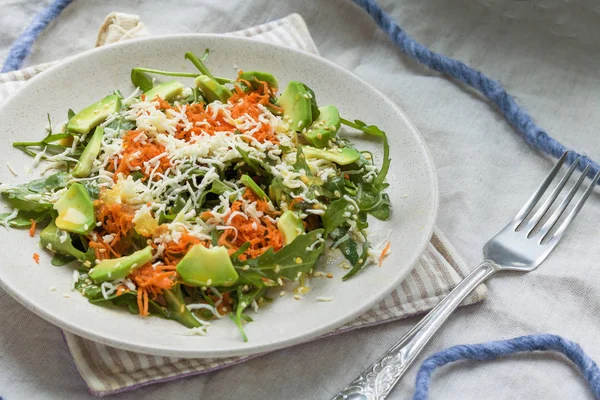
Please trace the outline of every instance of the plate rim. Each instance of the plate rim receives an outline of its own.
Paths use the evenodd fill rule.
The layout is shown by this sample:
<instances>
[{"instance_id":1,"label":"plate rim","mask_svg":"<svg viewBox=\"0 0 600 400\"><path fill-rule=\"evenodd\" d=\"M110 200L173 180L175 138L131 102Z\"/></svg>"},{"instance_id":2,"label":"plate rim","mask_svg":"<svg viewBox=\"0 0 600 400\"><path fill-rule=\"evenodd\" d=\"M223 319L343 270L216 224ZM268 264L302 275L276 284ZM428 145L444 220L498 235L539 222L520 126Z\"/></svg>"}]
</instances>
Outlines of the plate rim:
<instances>
[{"instance_id":1,"label":"plate rim","mask_svg":"<svg viewBox=\"0 0 600 400\"><path fill-rule=\"evenodd\" d=\"M2 273L0 271L0 287L27 309L59 328L92 341L124 350L157 356L191 358L202 358L246 356L269 352L313 341L354 319L370 309L390 293L408 274L412 268L408 267L399 279L379 290L377 295L347 316L332 319L329 323L322 325L300 335L292 335L282 340L256 346L226 350L199 349L195 350L176 350L137 344L133 341L107 338L66 321L50 311L37 308L4 281ZM418 148L424 152L427 170L431 180L432 204L427 223L421 231L425 233L420 240L420 245L407 264L414 266L423 253L432 236L439 211L439 185L436 167L429 148L423 136L401 108L386 95L358 75L319 55L283 45L266 42L246 37L226 34L187 33L152 36L119 42L87 50L60 61L27 81L20 90L10 95L0 106L0 113L8 105L19 92L67 64L79 61L93 54L108 52L115 48L131 46L141 42L184 39L211 39L249 42L276 48L288 52L297 53L324 63L346 75L361 82L374 92L400 116L417 141Z\"/></svg>"}]
</instances>

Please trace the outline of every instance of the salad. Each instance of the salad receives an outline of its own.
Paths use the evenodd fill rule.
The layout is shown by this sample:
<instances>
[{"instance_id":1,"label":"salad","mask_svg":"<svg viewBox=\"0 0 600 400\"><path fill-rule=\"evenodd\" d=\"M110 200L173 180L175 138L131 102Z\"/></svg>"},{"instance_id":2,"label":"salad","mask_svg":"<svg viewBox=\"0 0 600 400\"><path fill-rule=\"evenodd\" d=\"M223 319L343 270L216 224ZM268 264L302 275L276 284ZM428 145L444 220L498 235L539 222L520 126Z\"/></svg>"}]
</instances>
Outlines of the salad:
<instances>
[{"instance_id":1,"label":"salad","mask_svg":"<svg viewBox=\"0 0 600 400\"><path fill-rule=\"evenodd\" d=\"M12 145L33 157L34 167L44 162L42 177L20 185L0 184L0 194L13 211L0 214L0 223L6 227L27 228L33 238L39 230L40 247L52 254L52 265L73 265L73 288L97 305L126 307L132 313L171 319L203 335L212 320L227 316L238 326L243 340L247 340L242 326L253 319L243 311L274 300L285 285L295 281L297 296L305 290L307 277L329 276L318 270L317 261L326 251L339 251L344 257L345 281L370 264L378 264L389 251L389 242L381 252L373 249L368 239L368 215L384 221L391 215L386 179L390 163L386 134L376 126L341 118L335 105L318 105L315 93L305 84L292 80L278 96L279 82L270 72L240 71L235 79L214 76L205 65L208 49L201 58L189 52L184 56L198 68L197 74L134 68L130 75L136 91L126 98L117 90L77 113L69 109L67 122L53 129L50 117L47 135L39 141L16 142ZM338 134L343 124L382 141L384 155L378 168L372 153L357 149L348 138ZM157 75L195 79L192 88L175 79L157 83Z\"/></svg>"}]
</instances>

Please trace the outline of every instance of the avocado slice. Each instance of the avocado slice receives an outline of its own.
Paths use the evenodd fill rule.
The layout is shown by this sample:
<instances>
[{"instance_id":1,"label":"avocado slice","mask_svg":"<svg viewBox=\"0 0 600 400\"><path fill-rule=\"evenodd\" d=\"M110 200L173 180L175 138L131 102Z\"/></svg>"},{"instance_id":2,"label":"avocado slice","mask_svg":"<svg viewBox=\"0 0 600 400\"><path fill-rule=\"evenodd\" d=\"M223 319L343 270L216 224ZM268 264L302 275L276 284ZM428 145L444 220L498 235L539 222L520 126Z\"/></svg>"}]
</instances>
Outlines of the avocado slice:
<instances>
[{"instance_id":1,"label":"avocado slice","mask_svg":"<svg viewBox=\"0 0 600 400\"><path fill-rule=\"evenodd\" d=\"M115 94L107 96L98 102L91 105L82 110L70 119L67 126L67 131L73 132L81 134L85 134L108 118L112 114L120 110L121 106L121 97Z\"/></svg>"},{"instance_id":2,"label":"avocado slice","mask_svg":"<svg viewBox=\"0 0 600 400\"><path fill-rule=\"evenodd\" d=\"M128 256L112 259L106 259L102 261L89 271L90 278L96 283L100 283L105 281L118 279L127 277L133 270L146 264L152 260L152 246L148 246L143 249L135 252Z\"/></svg>"},{"instance_id":3,"label":"avocado slice","mask_svg":"<svg viewBox=\"0 0 600 400\"><path fill-rule=\"evenodd\" d=\"M250 82L255 89L260 86L258 82L259 81L267 83L268 86L275 90L277 90L279 86L277 80L272 74L264 72L258 71L244 71L239 74L239 78Z\"/></svg>"},{"instance_id":4,"label":"avocado slice","mask_svg":"<svg viewBox=\"0 0 600 400\"><path fill-rule=\"evenodd\" d=\"M58 212L58 216L55 221L57 227L60 229L84 235L88 234L94 229L96 221L95 219L93 203L91 198L85 187L79 183L73 183L70 187L55 203L53 208Z\"/></svg>"},{"instance_id":5,"label":"avocado slice","mask_svg":"<svg viewBox=\"0 0 600 400\"><path fill-rule=\"evenodd\" d=\"M184 283L193 286L231 286L238 280L238 274L232 264L229 254L226 248L221 246L211 248L207 248L200 244L195 244L178 264L176 268Z\"/></svg>"},{"instance_id":6,"label":"avocado slice","mask_svg":"<svg viewBox=\"0 0 600 400\"><path fill-rule=\"evenodd\" d=\"M297 81L291 81L277 101L277 105L283 108L284 120L287 120L290 126L290 129L297 131L302 131L303 128L307 128L312 122L311 99L310 95L305 85Z\"/></svg>"},{"instance_id":7,"label":"avocado slice","mask_svg":"<svg viewBox=\"0 0 600 400\"><path fill-rule=\"evenodd\" d=\"M320 112L318 118L314 121L310 127L303 135L308 142L315 147L322 148L327 146L329 140L333 139L339 130L341 125L340 115L338 109L332 105L327 105L319 108Z\"/></svg>"},{"instance_id":8,"label":"avocado slice","mask_svg":"<svg viewBox=\"0 0 600 400\"><path fill-rule=\"evenodd\" d=\"M245 186L254 192L259 198L263 200L267 199L267 195L266 194L251 177L245 174L240 178L240 180L244 186Z\"/></svg>"},{"instance_id":9,"label":"avocado slice","mask_svg":"<svg viewBox=\"0 0 600 400\"><path fill-rule=\"evenodd\" d=\"M53 220L49 225L44 228L40 233L40 243L42 247L54 252L58 252L64 254L72 256L80 260L86 258L86 254L73 246L70 235L66 235L66 241L64 235L57 227Z\"/></svg>"},{"instance_id":10,"label":"avocado slice","mask_svg":"<svg viewBox=\"0 0 600 400\"><path fill-rule=\"evenodd\" d=\"M362 155L355 149L351 147L338 148L330 149L319 149L309 146L301 146L304 154L306 158L317 158L326 160L334 162L340 165L347 165L352 163L358 160Z\"/></svg>"},{"instance_id":11,"label":"avocado slice","mask_svg":"<svg viewBox=\"0 0 600 400\"><path fill-rule=\"evenodd\" d=\"M289 244L297 237L304 232L304 226L301 219L291 210L286 210L280 217L277 222L277 227L281 233L283 237L285 245Z\"/></svg>"},{"instance_id":12,"label":"avocado slice","mask_svg":"<svg viewBox=\"0 0 600 400\"><path fill-rule=\"evenodd\" d=\"M103 135L104 135L104 128L97 126L93 135L85 148L72 172L72 176L78 178L84 178L90 175L94 160L97 158L101 148Z\"/></svg>"},{"instance_id":13,"label":"avocado slice","mask_svg":"<svg viewBox=\"0 0 600 400\"><path fill-rule=\"evenodd\" d=\"M204 96L209 103L218 100L223 103L226 103L228 99L232 94L230 90L225 86L220 84L215 80L205 75L201 75L195 78L196 85L202 92Z\"/></svg>"},{"instance_id":14,"label":"avocado slice","mask_svg":"<svg viewBox=\"0 0 600 400\"><path fill-rule=\"evenodd\" d=\"M154 100L157 96L166 101L171 101L178 96L182 94L184 88L183 84L175 80L172 80L159 84L155 86L151 89L145 92L146 99L150 101Z\"/></svg>"}]
</instances>

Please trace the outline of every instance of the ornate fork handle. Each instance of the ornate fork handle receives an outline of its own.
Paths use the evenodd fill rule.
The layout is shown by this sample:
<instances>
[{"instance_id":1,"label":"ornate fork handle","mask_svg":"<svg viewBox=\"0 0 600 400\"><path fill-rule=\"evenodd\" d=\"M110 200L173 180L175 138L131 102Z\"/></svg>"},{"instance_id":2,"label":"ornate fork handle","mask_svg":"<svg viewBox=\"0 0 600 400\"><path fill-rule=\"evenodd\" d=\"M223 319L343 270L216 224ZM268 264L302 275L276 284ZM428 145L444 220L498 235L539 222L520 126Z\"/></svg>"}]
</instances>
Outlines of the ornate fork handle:
<instances>
[{"instance_id":1,"label":"ornate fork handle","mask_svg":"<svg viewBox=\"0 0 600 400\"><path fill-rule=\"evenodd\" d=\"M491 276L500 268L491 262L485 261L466 277L434 308L413 328L406 334L378 360L363 372L353 381L335 396L332 400L382 400L386 398L411 364L441 326L464 299L478 286Z\"/></svg>"}]
</instances>

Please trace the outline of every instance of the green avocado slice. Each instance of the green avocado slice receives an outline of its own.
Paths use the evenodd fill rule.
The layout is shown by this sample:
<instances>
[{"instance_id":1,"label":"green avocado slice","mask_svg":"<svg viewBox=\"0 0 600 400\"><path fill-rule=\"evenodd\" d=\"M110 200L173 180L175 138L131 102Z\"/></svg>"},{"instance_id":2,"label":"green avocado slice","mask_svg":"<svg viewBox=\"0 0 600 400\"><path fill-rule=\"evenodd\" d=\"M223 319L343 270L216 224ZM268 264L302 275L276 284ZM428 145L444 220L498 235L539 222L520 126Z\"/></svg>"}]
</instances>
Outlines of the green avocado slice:
<instances>
[{"instance_id":1,"label":"green avocado slice","mask_svg":"<svg viewBox=\"0 0 600 400\"><path fill-rule=\"evenodd\" d=\"M232 94L230 90L225 86L220 84L215 80L205 75L199 75L195 80L196 85L202 92L204 96L207 100L210 103L217 100L225 104L229 98Z\"/></svg>"},{"instance_id":2,"label":"green avocado slice","mask_svg":"<svg viewBox=\"0 0 600 400\"><path fill-rule=\"evenodd\" d=\"M82 110L70 119L67 126L67 131L82 134L87 134L92 129L107 119L112 114L120 110L121 106L121 99L117 94L107 96L98 102L91 105Z\"/></svg>"},{"instance_id":3,"label":"green avocado slice","mask_svg":"<svg viewBox=\"0 0 600 400\"><path fill-rule=\"evenodd\" d=\"M55 203L53 208L58 212L58 216L55 221L58 228L64 230L84 235L88 234L94 229L96 221L95 220L93 202L85 187L79 183L74 183L69 188Z\"/></svg>"},{"instance_id":4,"label":"green avocado slice","mask_svg":"<svg viewBox=\"0 0 600 400\"><path fill-rule=\"evenodd\" d=\"M291 129L297 131L302 131L303 128L307 128L312 122L311 99L310 95L305 85L297 81L291 81L277 101L278 105L283 108L283 112L284 120L289 123Z\"/></svg>"},{"instance_id":5,"label":"green avocado slice","mask_svg":"<svg viewBox=\"0 0 600 400\"><path fill-rule=\"evenodd\" d=\"M85 148L72 172L72 176L78 178L84 178L90 175L94 160L97 158L101 148L103 135L104 135L104 129L100 127L96 127L93 135Z\"/></svg>"},{"instance_id":6,"label":"green avocado slice","mask_svg":"<svg viewBox=\"0 0 600 400\"><path fill-rule=\"evenodd\" d=\"M188 285L195 286L232 286L238 279L238 274L234 268L226 248L221 246L211 248L207 248L200 244L195 244L178 264L176 268L183 281Z\"/></svg>"},{"instance_id":7,"label":"green avocado slice","mask_svg":"<svg viewBox=\"0 0 600 400\"><path fill-rule=\"evenodd\" d=\"M152 260L152 246L148 246L145 248L135 252L130 255L114 259L107 259L102 261L90 270L89 275L92 280L96 283L100 283L105 281L118 279L127 277L133 270L146 264Z\"/></svg>"},{"instance_id":8,"label":"green avocado slice","mask_svg":"<svg viewBox=\"0 0 600 400\"><path fill-rule=\"evenodd\" d=\"M333 139L336 135L340 128L341 124L340 116L337 108L332 105L327 105L319 108L320 112L318 118L314 121L310 127L303 135L310 144L319 148L323 148L327 146L329 140Z\"/></svg>"},{"instance_id":9,"label":"green avocado slice","mask_svg":"<svg viewBox=\"0 0 600 400\"><path fill-rule=\"evenodd\" d=\"M40 233L40 243L42 247L51 251L72 256L80 260L86 259L86 254L73 246L71 238L69 235L64 236L62 232L57 227L53 220L49 225L44 228Z\"/></svg>"},{"instance_id":10,"label":"green avocado slice","mask_svg":"<svg viewBox=\"0 0 600 400\"><path fill-rule=\"evenodd\" d=\"M285 245L289 244L297 237L304 232L304 226L301 219L292 211L286 210L280 217L277 222L277 227L281 233L283 237Z\"/></svg>"},{"instance_id":11,"label":"green avocado slice","mask_svg":"<svg viewBox=\"0 0 600 400\"><path fill-rule=\"evenodd\" d=\"M165 82L155 86L151 89L144 93L146 96L146 100L150 101L154 100L157 96L166 101L171 101L178 96L182 94L184 88L183 84L175 80Z\"/></svg>"},{"instance_id":12,"label":"green avocado slice","mask_svg":"<svg viewBox=\"0 0 600 400\"><path fill-rule=\"evenodd\" d=\"M301 146L304 154L306 158L315 158L322 159L334 162L340 165L347 165L352 163L356 161L360 158L361 154L355 149L351 147L340 148L332 149L319 149L309 146Z\"/></svg>"}]
</instances>

